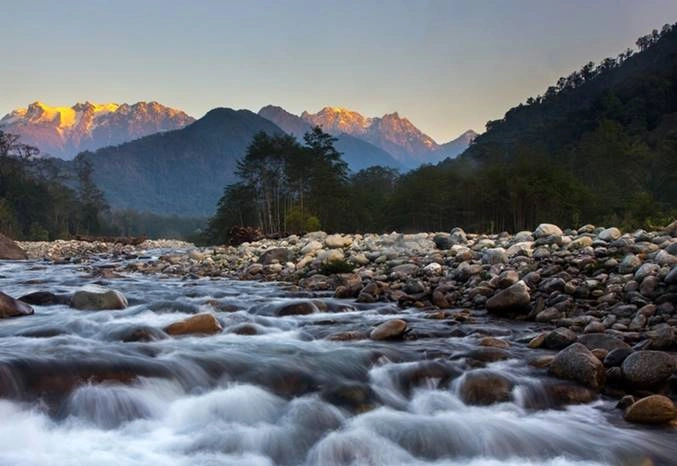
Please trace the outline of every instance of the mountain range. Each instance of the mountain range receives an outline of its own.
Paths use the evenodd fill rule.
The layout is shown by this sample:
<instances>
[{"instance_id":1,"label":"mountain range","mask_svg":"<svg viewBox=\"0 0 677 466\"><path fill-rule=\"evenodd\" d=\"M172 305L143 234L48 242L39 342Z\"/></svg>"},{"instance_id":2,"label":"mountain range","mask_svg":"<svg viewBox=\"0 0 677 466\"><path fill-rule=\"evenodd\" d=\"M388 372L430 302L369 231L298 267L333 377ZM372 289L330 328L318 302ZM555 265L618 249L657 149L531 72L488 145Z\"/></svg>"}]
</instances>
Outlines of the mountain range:
<instances>
[{"instance_id":1,"label":"mountain range","mask_svg":"<svg viewBox=\"0 0 677 466\"><path fill-rule=\"evenodd\" d=\"M325 131L338 137L346 135L369 143L386 151L404 168L414 168L425 163L435 163L447 158L454 158L465 150L478 134L469 129L456 139L444 144L439 144L415 126L406 118L402 117L396 112L377 117L367 117L355 111L340 107L326 107L315 113L303 112L300 116L294 115L279 107L269 105L258 111L260 115L272 121L288 133L298 135L315 126L319 126Z\"/></svg>"},{"instance_id":2,"label":"mountain range","mask_svg":"<svg viewBox=\"0 0 677 466\"><path fill-rule=\"evenodd\" d=\"M211 215L226 185L237 181L235 174L237 164L255 134L262 131L271 134L287 132L300 139L316 125L336 136L336 147L353 172L377 165L405 171L425 163L433 163L448 157L454 157L467 148L476 133L468 132L452 142L440 145L396 113L377 118L365 117L356 112L340 108L328 107L315 114L304 112L301 116L293 115L280 107L266 106L256 114L248 110L214 109L197 121L181 111L152 102L141 102L134 104L95 104L87 102L69 107L52 107L36 101L24 109L15 110L0 120L0 130L20 135L22 142L37 146L44 154L63 159L87 159L92 162L95 180L114 209L129 208L141 211L194 217Z\"/></svg>"},{"instance_id":3,"label":"mountain range","mask_svg":"<svg viewBox=\"0 0 677 466\"><path fill-rule=\"evenodd\" d=\"M120 144L159 132L180 129L194 122L194 118L179 110L164 106L156 102L140 102L133 104L119 104L113 103L97 104L89 102L78 103L70 107L55 107L36 101L27 107L14 110L0 120L0 129L6 132L20 135L24 143L38 147L43 154L67 160L74 158L78 153ZM445 144L439 144L397 113L387 114L381 117L366 117L357 112L340 107L326 107L316 113L303 112L299 117L280 107L269 105L259 110L259 115L273 122L284 131L302 139L303 134L316 125L337 137L337 146L353 171L377 165L406 170L427 163L435 163L446 158L454 158L465 150L477 134L470 129L458 138Z\"/></svg>"},{"instance_id":4,"label":"mountain range","mask_svg":"<svg viewBox=\"0 0 677 466\"><path fill-rule=\"evenodd\" d=\"M36 100L27 107L14 110L0 120L0 129L9 133L20 135L22 142L38 147L43 154L68 160L84 150L93 150L130 141L154 133L182 128L196 120L182 111L167 107L155 102L139 102L131 105L114 103L98 104L88 102L76 104L70 107L53 107Z\"/></svg>"}]
</instances>

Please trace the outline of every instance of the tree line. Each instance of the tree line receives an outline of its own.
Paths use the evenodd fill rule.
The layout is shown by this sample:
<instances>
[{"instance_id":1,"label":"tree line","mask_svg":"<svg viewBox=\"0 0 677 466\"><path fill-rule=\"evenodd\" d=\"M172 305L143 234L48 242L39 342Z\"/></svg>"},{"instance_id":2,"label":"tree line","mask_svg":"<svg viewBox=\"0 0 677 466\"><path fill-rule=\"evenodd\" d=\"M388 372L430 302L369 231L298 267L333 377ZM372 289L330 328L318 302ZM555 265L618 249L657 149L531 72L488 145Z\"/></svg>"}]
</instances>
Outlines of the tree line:
<instances>
[{"instance_id":1,"label":"tree line","mask_svg":"<svg viewBox=\"0 0 677 466\"><path fill-rule=\"evenodd\" d=\"M59 170L51 160L38 158L40 152L37 148L21 143L18 136L0 131L0 232L17 239L47 240L70 237L81 234L94 235L102 233L102 214L108 210L108 206L101 192L92 181L92 166L84 162L75 167L76 176L70 180L63 179Z\"/></svg>"},{"instance_id":2,"label":"tree line","mask_svg":"<svg viewBox=\"0 0 677 466\"><path fill-rule=\"evenodd\" d=\"M204 219L181 218L127 210L112 210L93 178L93 167L86 158L80 158L65 170L57 159L41 158L37 148L21 143L19 136L0 131L0 232L17 240L45 240L68 239L80 236L136 236L182 238L193 238L204 226Z\"/></svg>"}]
</instances>

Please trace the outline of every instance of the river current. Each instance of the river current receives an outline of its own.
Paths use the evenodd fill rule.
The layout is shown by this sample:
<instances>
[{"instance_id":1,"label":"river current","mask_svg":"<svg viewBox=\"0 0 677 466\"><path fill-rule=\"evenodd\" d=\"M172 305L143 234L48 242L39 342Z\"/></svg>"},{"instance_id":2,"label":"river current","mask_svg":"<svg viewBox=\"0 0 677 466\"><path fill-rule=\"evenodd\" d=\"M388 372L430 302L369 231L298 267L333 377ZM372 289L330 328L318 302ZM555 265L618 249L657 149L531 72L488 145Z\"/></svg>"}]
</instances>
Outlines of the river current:
<instances>
[{"instance_id":1,"label":"river current","mask_svg":"<svg viewBox=\"0 0 677 466\"><path fill-rule=\"evenodd\" d=\"M560 382L526 363L528 358L546 351L527 349L525 342L539 330L535 325L493 320L480 313L461 323L430 319L430 313L381 303L365 305L320 295L306 295L285 285L204 278L185 279L131 274L111 279L91 278L83 265L58 265L30 262L0 262L0 290L16 297L38 290L69 294L85 284L96 283L121 291L129 299L129 308L119 311L79 311L64 305L35 306L35 315L0 321L0 466L143 465L187 466L192 465L328 465L544 466L599 465L643 466L677 464L677 436L672 429L636 427L624 422L614 400L602 398L583 404L562 406L546 387ZM466 378L481 374L499 374L512 383L508 400L482 407L464 403L459 391ZM404 318L412 330L404 342L335 341L326 337L344 332L364 332L390 318ZM157 330L199 312L213 312L224 326L224 332L210 336L167 337ZM493 350L478 346L480 338L488 335L511 342L507 358L483 357ZM317 313L277 317L275 310L287 303L313 299ZM120 260L102 257L91 265L103 267ZM134 335L157 337L146 342Z\"/></svg>"}]
</instances>

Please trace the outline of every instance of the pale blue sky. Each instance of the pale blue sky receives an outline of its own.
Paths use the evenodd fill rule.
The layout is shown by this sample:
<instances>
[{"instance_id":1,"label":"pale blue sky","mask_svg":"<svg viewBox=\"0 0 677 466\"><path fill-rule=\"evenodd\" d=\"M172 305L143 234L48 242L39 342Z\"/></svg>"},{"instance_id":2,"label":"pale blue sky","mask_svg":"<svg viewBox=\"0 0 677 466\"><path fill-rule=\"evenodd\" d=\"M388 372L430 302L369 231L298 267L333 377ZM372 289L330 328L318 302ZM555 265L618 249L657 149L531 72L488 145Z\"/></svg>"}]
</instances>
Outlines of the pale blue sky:
<instances>
[{"instance_id":1,"label":"pale blue sky","mask_svg":"<svg viewBox=\"0 0 677 466\"><path fill-rule=\"evenodd\" d=\"M371 116L397 111L441 143L470 128L482 131L487 120L500 118L507 109L544 90L549 84L590 60L597 61L633 46L636 38L668 22L677 22L677 1L673 0L526 0L336 1L102 0L0 0L0 114L38 99L50 105L71 105L77 101L120 102L152 100L183 109L197 118L217 105L256 110L270 102L296 113L318 110L324 106L344 106Z\"/></svg>"}]
</instances>

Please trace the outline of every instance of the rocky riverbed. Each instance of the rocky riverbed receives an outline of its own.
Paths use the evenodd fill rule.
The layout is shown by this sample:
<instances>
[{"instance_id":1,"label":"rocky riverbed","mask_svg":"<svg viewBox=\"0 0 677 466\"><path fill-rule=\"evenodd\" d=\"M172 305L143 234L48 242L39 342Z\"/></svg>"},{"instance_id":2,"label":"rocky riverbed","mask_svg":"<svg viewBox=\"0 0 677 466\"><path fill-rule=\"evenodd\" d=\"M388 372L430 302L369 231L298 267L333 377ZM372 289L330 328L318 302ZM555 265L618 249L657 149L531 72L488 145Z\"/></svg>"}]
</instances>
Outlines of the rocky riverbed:
<instances>
[{"instance_id":1,"label":"rocky riverbed","mask_svg":"<svg viewBox=\"0 0 677 466\"><path fill-rule=\"evenodd\" d=\"M368 412L380 406L411 411L400 403L413 403L420 387L433 388L436 397L450 388L463 406L510 406L528 412L584 405L604 414L612 424L653 425L660 429L636 444L628 437L626 448L596 456L581 448L553 441L553 453L618 465L619 451L633 451L631 464L669 464L675 453L661 439L674 436L677 390L676 361L677 297L677 223L656 231L627 232L588 225L574 231L543 223L533 231L494 235L468 234L459 229L443 233L367 235L329 235L320 232L229 247L197 248L187 243L158 241L133 246L80 242L20 243L30 261L9 263L14 270L31 277L67 270L75 278L53 284L30 278L8 288L0 301L0 314L16 316L17 328L41 318L39 328L21 329L22 334L58 340L64 327L52 328L44 321L45 310L58 309L58 313L100 311L125 316L141 312L153 314L152 323L118 328L95 338L137 345L155 355L154 343L193 338L208 342L231 334L246 339L297 328L293 345L327 345L327 351L368 349L410 365L399 367L385 392L360 376L358 386L327 396L336 408ZM75 387L87 380L112 380L129 386L140 376L166 377L166 368L126 367L124 371L82 367L57 384ZM304 370L277 361L290 372L280 379L265 370L245 380L281 396L292 397L305 390L308 365L294 359ZM31 392L47 383L25 367L0 364L0 376L6 396L16 384L30 383ZM258 282L261 288L244 285L252 294L240 293L238 300L226 299L217 290ZM589 435L621 438L628 431L605 425ZM352 464L334 451L326 462L275 462L270 464ZM417 461L436 449L425 434L415 449ZM163 282L182 287L180 294L153 297ZM540 456L519 442L526 458L546 465L554 456ZM224 360L199 362L200 370L222 373ZM373 378L381 363L362 361L357 365ZM173 308L173 318L155 318L163 306ZM509 433L502 429L492 439L505 443ZM273 298L262 299L260 290L276 290ZM423 464L373 460L371 464ZM446 452L427 457L440 459L456 453ZM506 459L489 448L483 454ZM344 379L332 382L343 387Z\"/></svg>"}]
</instances>

